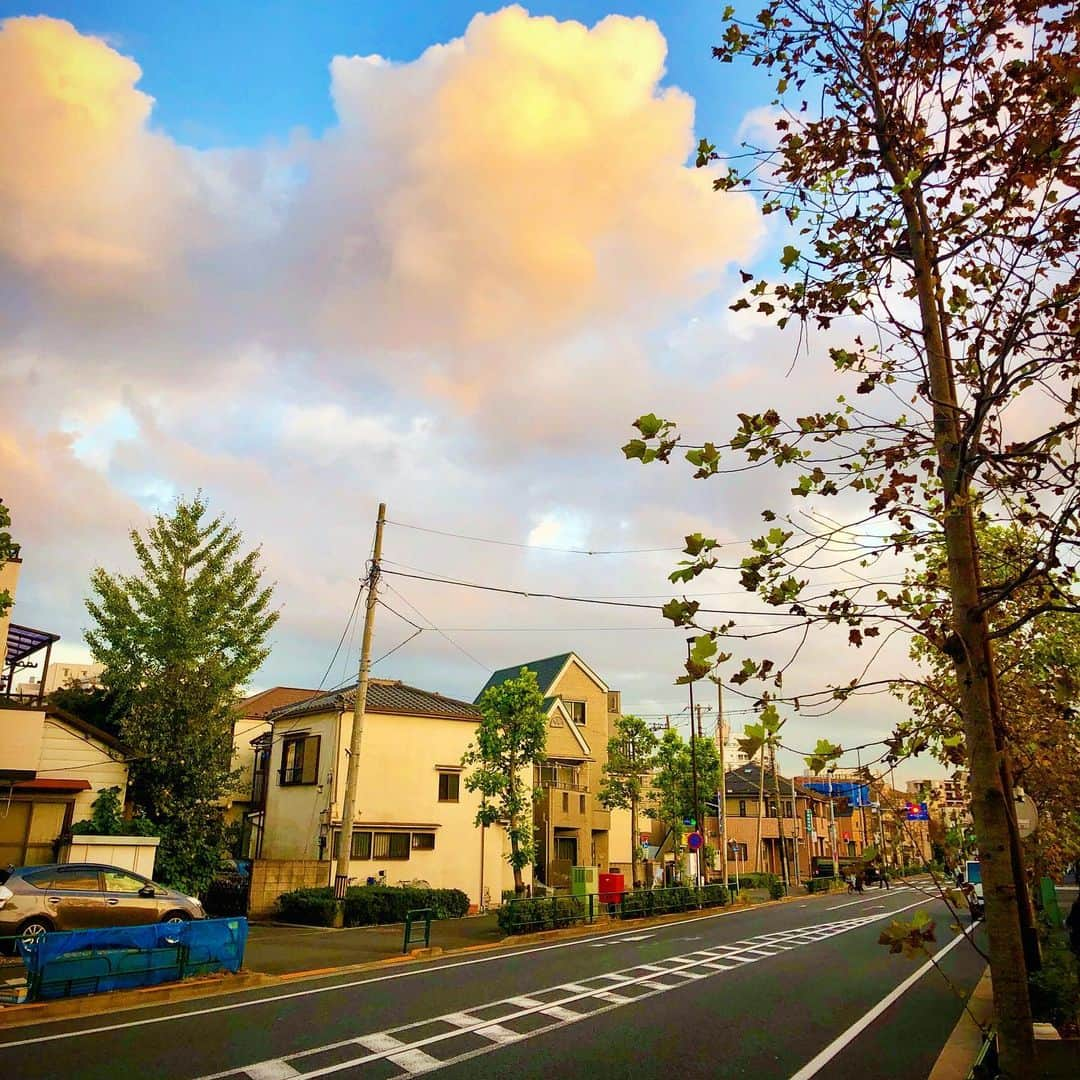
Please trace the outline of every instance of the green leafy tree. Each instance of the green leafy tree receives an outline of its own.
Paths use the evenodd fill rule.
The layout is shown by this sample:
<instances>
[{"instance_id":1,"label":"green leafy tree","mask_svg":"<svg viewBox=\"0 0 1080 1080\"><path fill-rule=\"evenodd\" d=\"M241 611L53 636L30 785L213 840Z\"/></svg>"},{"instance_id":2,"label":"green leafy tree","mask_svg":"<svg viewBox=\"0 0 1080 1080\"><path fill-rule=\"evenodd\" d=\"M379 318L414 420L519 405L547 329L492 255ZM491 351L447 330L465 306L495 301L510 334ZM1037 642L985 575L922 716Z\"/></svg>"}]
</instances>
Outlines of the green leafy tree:
<instances>
[{"instance_id":1,"label":"green leafy tree","mask_svg":"<svg viewBox=\"0 0 1080 1080\"><path fill-rule=\"evenodd\" d=\"M11 559L19 557L19 546L13 542L10 531L11 520L9 510L0 498L0 566ZM7 589L0 589L0 619L6 614L13 604L13 599Z\"/></svg>"},{"instance_id":2,"label":"green leafy tree","mask_svg":"<svg viewBox=\"0 0 1080 1080\"><path fill-rule=\"evenodd\" d=\"M1047 595L1041 610L1071 610L1080 536L1080 333L1080 139L1080 98L1075 89L1077 0L1051 6L1023 0L925 0L876 5L826 0L769 0L755 18L743 21L727 8L723 39L713 52L721 63L747 62L776 79L775 138L744 149L716 179L718 189L753 192L788 231L777 274L757 280L748 272L734 305L799 330L799 343L816 349L824 332L837 378L852 380L854 394L785 420L776 409L739 414L739 426L729 435L686 445L686 460L703 481L757 465L790 469L802 513L762 512L773 527L756 539L741 566L743 585L783 614L802 641L818 623L843 627L856 649L884 632L917 632L946 654L955 667L982 868L1002 1070L1012 1078L1033 1075L1034 1047L1023 944L1024 883L1010 811L1010 778L1001 758L1002 710L996 682L995 646L1020 627L1014 620L991 630L988 619L1018 583L1039 583ZM987 591L974 524L980 513L1032 527L1040 540L1031 562L1012 580ZM942 622L896 581L890 561L944 536L948 617ZM645 462L668 460L681 437L673 423L650 413L640 417L626 456ZM718 565L718 540L694 534L674 580L687 581ZM752 657L737 674L777 686L790 663ZM876 681L865 672L801 704L841 701ZM850 584L821 587L818 571L842 561L846 550L855 573ZM697 626L698 604L685 598L667 604L664 612L680 626ZM697 162L705 166L718 155L703 139ZM718 637L735 629L727 623L698 628Z\"/></svg>"},{"instance_id":3,"label":"green leafy tree","mask_svg":"<svg viewBox=\"0 0 1080 1080\"><path fill-rule=\"evenodd\" d=\"M639 808L646 793L653 766L658 740L645 722L635 715L620 716L616 724L616 732L609 741L607 749L608 760L603 768L599 796L600 803L608 809L630 809L630 822L633 884L636 889L643 884L639 870L641 866L638 817Z\"/></svg>"},{"instance_id":4,"label":"green leafy tree","mask_svg":"<svg viewBox=\"0 0 1080 1080\"><path fill-rule=\"evenodd\" d=\"M704 824L700 820L701 808L694 805L693 760L689 743L675 729L667 729L657 745L648 813L660 820L675 834L677 841L681 843L684 819L693 819L702 829ZM694 736L697 770L699 802L708 793L721 791L719 759L715 744L711 739Z\"/></svg>"},{"instance_id":5,"label":"green leafy tree","mask_svg":"<svg viewBox=\"0 0 1080 1080\"><path fill-rule=\"evenodd\" d=\"M100 790L91 807L91 816L87 819L74 823L71 828L72 834L79 835L111 836L128 835L143 835L158 836L158 829L147 819L138 814L124 819L122 805L119 798L120 787L114 786Z\"/></svg>"},{"instance_id":6,"label":"green leafy tree","mask_svg":"<svg viewBox=\"0 0 1080 1080\"><path fill-rule=\"evenodd\" d=\"M272 589L263 583L258 550L245 552L241 532L220 516L211 516L201 494L190 500L179 499L171 514L159 514L144 536L133 530L130 534L140 573L115 576L98 567L91 577L92 596L85 602L94 624L85 636L94 658L104 666L102 681L119 708L121 738L132 754L129 791L132 802L161 832L156 874L165 882L195 893L210 884L228 840L220 804L235 778L231 768L233 713L242 689L268 656L267 636L279 615L270 609Z\"/></svg>"},{"instance_id":7,"label":"green leafy tree","mask_svg":"<svg viewBox=\"0 0 1080 1080\"><path fill-rule=\"evenodd\" d=\"M505 822L511 850L507 858L513 870L515 893L519 896L524 893L523 868L534 860L535 844L532 810L533 798L532 777L524 778L522 772L542 763L546 750L547 722L543 708L543 698L535 672L523 666L517 676L485 690L478 703L481 715L475 742L468 747L462 759L462 766L472 769L465 781L467 790L480 792L481 802L476 817L476 825L487 826L499 821Z\"/></svg>"},{"instance_id":8,"label":"green leafy tree","mask_svg":"<svg viewBox=\"0 0 1080 1080\"><path fill-rule=\"evenodd\" d=\"M102 687L85 687L72 686L58 688L47 695L51 705L78 718L115 737L121 738L121 720L117 693Z\"/></svg>"},{"instance_id":9,"label":"green leafy tree","mask_svg":"<svg viewBox=\"0 0 1080 1080\"><path fill-rule=\"evenodd\" d=\"M836 762L843 754L842 747L825 739L819 738L813 752L803 759L814 775L818 776ZM839 862L835 824L833 820L833 804L830 796L830 822L829 827L834 877L839 875Z\"/></svg>"}]
</instances>

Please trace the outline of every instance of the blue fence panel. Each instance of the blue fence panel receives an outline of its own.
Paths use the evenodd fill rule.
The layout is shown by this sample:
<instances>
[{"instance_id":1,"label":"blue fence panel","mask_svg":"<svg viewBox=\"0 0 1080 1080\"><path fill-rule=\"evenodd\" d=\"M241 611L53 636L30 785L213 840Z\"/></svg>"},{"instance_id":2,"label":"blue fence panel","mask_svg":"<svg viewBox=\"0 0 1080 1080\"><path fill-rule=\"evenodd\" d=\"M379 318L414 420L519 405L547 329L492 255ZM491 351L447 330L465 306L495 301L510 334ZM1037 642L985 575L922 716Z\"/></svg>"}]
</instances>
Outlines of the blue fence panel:
<instances>
[{"instance_id":1,"label":"blue fence panel","mask_svg":"<svg viewBox=\"0 0 1080 1080\"><path fill-rule=\"evenodd\" d=\"M247 920L239 917L174 923L52 932L33 942L19 941L19 949L25 965L30 998L37 1000L152 985L216 971L237 972L242 965L248 932Z\"/></svg>"}]
</instances>

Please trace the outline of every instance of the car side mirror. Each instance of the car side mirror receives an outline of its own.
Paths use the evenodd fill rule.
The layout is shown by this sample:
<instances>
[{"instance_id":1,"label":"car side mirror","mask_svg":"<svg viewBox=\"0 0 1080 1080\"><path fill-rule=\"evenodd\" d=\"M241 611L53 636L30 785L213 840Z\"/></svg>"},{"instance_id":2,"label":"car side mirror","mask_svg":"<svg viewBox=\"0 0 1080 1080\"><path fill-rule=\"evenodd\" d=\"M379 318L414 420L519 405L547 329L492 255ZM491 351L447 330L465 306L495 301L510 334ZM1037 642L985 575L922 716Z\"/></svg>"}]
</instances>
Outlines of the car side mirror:
<instances>
[{"instance_id":1,"label":"car side mirror","mask_svg":"<svg viewBox=\"0 0 1080 1080\"><path fill-rule=\"evenodd\" d=\"M156 894L154 887L150 884L145 884L139 891L139 896L147 898L153 898Z\"/></svg>"}]
</instances>

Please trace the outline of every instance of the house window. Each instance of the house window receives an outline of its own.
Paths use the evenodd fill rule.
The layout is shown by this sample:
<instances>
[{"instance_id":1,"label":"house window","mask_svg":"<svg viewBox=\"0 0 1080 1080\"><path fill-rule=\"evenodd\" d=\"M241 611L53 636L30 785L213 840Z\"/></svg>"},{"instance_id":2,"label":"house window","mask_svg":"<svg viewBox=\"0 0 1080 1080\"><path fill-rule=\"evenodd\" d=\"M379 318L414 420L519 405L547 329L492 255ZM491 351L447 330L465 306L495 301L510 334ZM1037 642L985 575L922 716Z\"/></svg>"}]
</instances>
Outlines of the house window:
<instances>
[{"instance_id":1,"label":"house window","mask_svg":"<svg viewBox=\"0 0 1080 1080\"><path fill-rule=\"evenodd\" d=\"M586 811L586 796L583 794L579 796L580 805L579 812L584 815Z\"/></svg>"},{"instance_id":2,"label":"house window","mask_svg":"<svg viewBox=\"0 0 1080 1080\"><path fill-rule=\"evenodd\" d=\"M576 725L583 726L586 724L586 703L583 701L565 701L564 703L571 718Z\"/></svg>"},{"instance_id":3,"label":"house window","mask_svg":"<svg viewBox=\"0 0 1080 1080\"><path fill-rule=\"evenodd\" d=\"M254 806L261 807L265 800L267 782L270 765L270 749L261 747L256 749L254 762L252 782L252 796L251 801Z\"/></svg>"},{"instance_id":4,"label":"house window","mask_svg":"<svg viewBox=\"0 0 1080 1080\"><path fill-rule=\"evenodd\" d=\"M373 858L377 859L398 860L408 860L410 856L410 833L403 833L375 832L373 836Z\"/></svg>"},{"instance_id":5,"label":"house window","mask_svg":"<svg viewBox=\"0 0 1080 1080\"><path fill-rule=\"evenodd\" d=\"M435 849L435 834L432 832L419 832L412 834L412 849L419 851L430 851Z\"/></svg>"},{"instance_id":6,"label":"house window","mask_svg":"<svg viewBox=\"0 0 1080 1080\"><path fill-rule=\"evenodd\" d=\"M321 735L305 735L285 737L283 745L279 783L283 786L317 784Z\"/></svg>"},{"instance_id":7,"label":"house window","mask_svg":"<svg viewBox=\"0 0 1080 1080\"><path fill-rule=\"evenodd\" d=\"M739 806L738 815L740 817L747 817L747 803L745 799L740 799L738 805Z\"/></svg>"},{"instance_id":8,"label":"house window","mask_svg":"<svg viewBox=\"0 0 1080 1080\"><path fill-rule=\"evenodd\" d=\"M351 838L351 859L358 860L366 860L371 858L372 842L372 833L368 831L353 830ZM336 859L340 849L340 831L335 831L333 836L332 851L332 858Z\"/></svg>"},{"instance_id":9,"label":"house window","mask_svg":"<svg viewBox=\"0 0 1080 1080\"><path fill-rule=\"evenodd\" d=\"M438 779L438 802L458 802L460 790L460 775L456 772L440 772Z\"/></svg>"},{"instance_id":10,"label":"house window","mask_svg":"<svg viewBox=\"0 0 1080 1080\"><path fill-rule=\"evenodd\" d=\"M791 801L785 801L783 805L784 805L784 817L794 817L793 805Z\"/></svg>"},{"instance_id":11,"label":"house window","mask_svg":"<svg viewBox=\"0 0 1080 1080\"><path fill-rule=\"evenodd\" d=\"M565 790L562 794L562 809L564 813L569 813L569 794Z\"/></svg>"}]
</instances>

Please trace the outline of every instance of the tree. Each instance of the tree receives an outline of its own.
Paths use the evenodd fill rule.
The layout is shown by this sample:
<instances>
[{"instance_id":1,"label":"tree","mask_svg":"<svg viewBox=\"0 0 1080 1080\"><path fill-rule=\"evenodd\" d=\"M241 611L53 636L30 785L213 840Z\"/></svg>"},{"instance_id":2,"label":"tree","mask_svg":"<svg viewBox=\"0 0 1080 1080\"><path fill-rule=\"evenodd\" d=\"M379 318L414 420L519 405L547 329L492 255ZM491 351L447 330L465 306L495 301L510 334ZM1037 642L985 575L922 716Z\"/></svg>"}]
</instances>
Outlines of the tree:
<instances>
[{"instance_id":1,"label":"tree","mask_svg":"<svg viewBox=\"0 0 1080 1080\"><path fill-rule=\"evenodd\" d=\"M1061 871L1080 847L1080 722L1076 711L1080 695L1080 620L1068 613L1045 612L1023 622L1028 611L1041 602L1040 589L1019 585L989 616L991 630L1009 622L1022 622L1018 630L998 642L996 653L1002 709L1002 734L1016 784L1022 786L1039 807L1039 829L1024 845L1038 876ZM912 718L899 729L903 738L925 742L932 754L945 764L957 766L967 759L959 693L952 664L944 654L917 637L911 643L910 656L926 671L922 681L900 684L893 690L912 710ZM1013 579L1029 561L1037 542L1025 528L982 524L977 529L986 587L992 590ZM929 603L935 594L933 587L945 572L945 551L940 547L926 550L919 575L912 574L912 586L924 588ZM952 850L955 836L944 837Z\"/></svg>"},{"instance_id":2,"label":"tree","mask_svg":"<svg viewBox=\"0 0 1080 1080\"><path fill-rule=\"evenodd\" d=\"M823 332L837 374L857 380L858 407L847 401L785 422L776 410L742 415L729 439L690 445L686 457L702 480L725 474L725 452L799 472L791 494L816 506L759 536L742 566L743 584L773 607L784 609L801 635L818 622L844 626L855 648L885 630L920 634L949 657L956 672L983 875L1002 1068L1008 1076L1031 1076L1034 1051L1021 930L1022 872L1018 875L1008 756L1001 756L1002 720L993 645L1021 627L1014 621L991 630L987 619L1019 583L1037 586L1044 597L1032 612L1077 610L1069 588L1076 574L1080 411L1080 193L1075 1L1049 7L1026 0L909 0L877 6L828 0L770 0L754 22L729 21L716 57L723 63L745 58L777 77L776 146L749 147L716 187L759 192L764 214L783 213L790 230L779 281L757 280L733 305L798 326L801 346ZM868 581L866 571L944 537L949 618L940 623L886 572ZM980 515L1018 522L1038 533L1038 548L1015 579L985 589L974 521ZM629 458L667 461L680 438L672 422L647 414L625 450ZM862 581L815 591L811 569L851 548ZM688 581L717 564L717 540L694 534L675 580ZM744 675L780 689L782 666L748 656ZM696 626L697 604L683 599L664 607L677 626ZM818 499L865 507L852 520L840 521L816 508ZM823 688L818 701L842 701L872 681L863 675L845 686ZM698 164L717 159L715 147L702 139ZM702 628L712 639L732 632L728 623Z\"/></svg>"},{"instance_id":3,"label":"tree","mask_svg":"<svg viewBox=\"0 0 1080 1080\"><path fill-rule=\"evenodd\" d=\"M480 792L481 800L475 823L482 827L505 821L511 847L508 860L513 870L515 891L519 897L525 890L522 869L533 861L535 845L532 813L533 789L530 781L520 774L543 762L546 746L547 722L543 707L544 698L533 671L522 666L518 676L486 689L478 702L481 715L475 742L468 747L462 759L462 766L474 769L466 777L466 790Z\"/></svg>"},{"instance_id":4,"label":"tree","mask_svg":"<svg viewBox=\"0 0 1080 1080\"><path fill-rule=\"evenodd\" d=\"M630 820L633 884L636 889L643 885L639 870L641 861L638 825L638 811L654 766L654 755L659 741L645 722L636 716L620 716L616 724L616 734L609 740L607 750L608 759L602 770L599 800L607 809L630 809Z\"/></svg>"},{"instance_id":5,"label":"tree","mask_svg":"<svg viewBox=\"0 0 1080 1080\"><path fill-rule=\"evenodd\" d=\"M677 842L681 842L684 819L692 819L703 829L705 823L698 821L700 810L694 805L693 762L689 743L675 729L667 729L657 745L648 813L663 822L676 836ZM699 792L714 792L722 790L718 755L714 741L694 735Z\"/></svg>"},{"instance_id":6,"label":"tree","mask_svg":"<svg viewBox=\"0 0 1080 1080\"><path fill-rule=\"evenodd\" d=\"M130 534L140 571L137 575L113 575L98 567L91 577L92 596L85 603L95 626L84 635L94 657L104 668L102 679L107 693L115 697L120 718L120 736L131 753L129 793L133 803L161 832L156 872L167 883L197 893L212 880L227 842L220 800L231 789L232 721L241 690L267 657L266 637L279 615L270 609L272 588L263 584L259 551L244 552L241 532L220 516L211 517L201 493L191 500L179 499L170 515L158 514L144 537L134 530Z\"/></svg>"},{"instance_id":7,"label":"tree","mask_svg":"<svg viewBox=\"0 0 1080 1080\"><path fill-rule=\"evenodd\" d=\"M9 510L0 498L0 566L19 556L19 546L13 542L9 531L11 522ZM13 603L13 599L8 590L0 588L0 619L8 612Z\"/></svg>"},{"instance_id":8,"label":"tree","mask_svg":"<svg viewBox=\"0 0 1080 1080\"><path fill-rule=\"evenodd\" d=\"M118 711L119 705L116 692L99 687L88 687L71 686L58 688L47 695L51 705L72 715L117 738L121 737L122 722Z\"/></svg>"}]
</instances>

